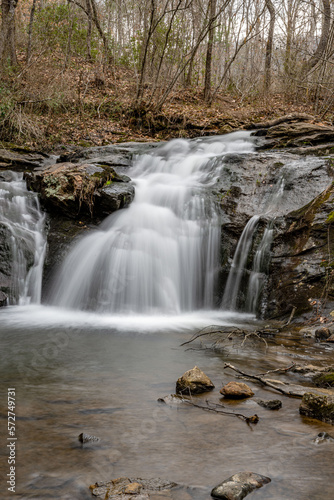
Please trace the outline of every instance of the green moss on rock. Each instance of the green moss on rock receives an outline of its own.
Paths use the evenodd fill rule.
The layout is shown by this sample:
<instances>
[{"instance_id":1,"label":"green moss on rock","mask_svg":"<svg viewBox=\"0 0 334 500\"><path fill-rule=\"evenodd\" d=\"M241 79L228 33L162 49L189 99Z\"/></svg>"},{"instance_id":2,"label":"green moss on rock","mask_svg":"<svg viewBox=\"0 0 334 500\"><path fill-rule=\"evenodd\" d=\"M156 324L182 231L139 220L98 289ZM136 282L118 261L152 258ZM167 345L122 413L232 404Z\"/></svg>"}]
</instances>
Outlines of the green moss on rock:
<instances>
[{"instance_id":1,"label":"green moss on rock","mask_svg":"<svg viewBox=\"0 0 334 500\"><path fill-rule=\"evenodd\" d=\"M334 425L334 396L319 395L312 393L305 393L302 400L299 410L300 414L308 417L317 419Z\"/></svg>"},{"instance_id":2,"label":"green moss on rock","mask_svg":"<svg viewBox=\"0 0 334 500\"><path fill-rule=\"evenodd\" d=\"M324 373L317 375L313 378L314 383L319 387L334 387L334 372L330 372L328 373Z\"/></svg>"}]
</instances>

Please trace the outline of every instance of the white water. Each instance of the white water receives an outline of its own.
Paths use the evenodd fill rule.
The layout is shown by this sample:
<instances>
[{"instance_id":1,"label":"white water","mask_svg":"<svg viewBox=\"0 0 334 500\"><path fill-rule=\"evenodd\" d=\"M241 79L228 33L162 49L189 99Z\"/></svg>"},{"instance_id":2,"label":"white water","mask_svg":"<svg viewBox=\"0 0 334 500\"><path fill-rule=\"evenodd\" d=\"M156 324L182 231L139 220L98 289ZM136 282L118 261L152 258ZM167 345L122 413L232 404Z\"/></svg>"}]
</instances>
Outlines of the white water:
<instances>
[{"instance_id":1,"label":"white water","mask_svg":"<svg viewBox=\"0 0 334 500\"><path fill-rule=\"evenodd\" d=\"M98 230L84 237L72 250L65 261L54 286L52 304L64 308L98 311L121 314L127 313L164 315L177 315L203 309L209 310L216 306L215 287L219 269L220 223L217 210L208 193L210 187L214 186L221 161L227 152L252 152L253 146L248 132L240 132L212 139L190 140L174 140L161 146L152 153L138 157L131 173L136 190L135 200L130 207L108 217Z\"/></svg>"},{"instance_id":2,"label":"white water","mask_svg":"<svg viewBox=\"0 0 334 500\"><path fill-rule=\"evenodd\" d=\"M225 288L222 304L223 308L231 311L244 310L250 313L256 314L261 297L269 267L270 251L274 235L273 222L275 216L275 212L284 193L285 182L283 177L281 177L271 193L269 198L265 197L262 204L264 207L258 215L254 215L247 223L239 239L230 270ZM247 264L251 256L254 240L258 227L260 221L261 215L270 218L263 233L262 238L255 251L251 271L247 271ZM242 287L247 290L245 300L243 305L240 296Z\"/></svg>"},{"instance_id":3,"label":"white water","mask_svg":"<svg viewBox=\"0 0 334 500\"><path fill-rule=\"evenodd\" d=\"M6 242L3 246L2 251L10 257L9 272L10 286L9 303L23 305L31 303L39 303L41 299L42 276L46 244L44 229L45 215L41 212L36 194L28 192L22 174L8 171L3 174L5 180L0 180L0 229L6 233Z\"/></svg>"}]
</instances>

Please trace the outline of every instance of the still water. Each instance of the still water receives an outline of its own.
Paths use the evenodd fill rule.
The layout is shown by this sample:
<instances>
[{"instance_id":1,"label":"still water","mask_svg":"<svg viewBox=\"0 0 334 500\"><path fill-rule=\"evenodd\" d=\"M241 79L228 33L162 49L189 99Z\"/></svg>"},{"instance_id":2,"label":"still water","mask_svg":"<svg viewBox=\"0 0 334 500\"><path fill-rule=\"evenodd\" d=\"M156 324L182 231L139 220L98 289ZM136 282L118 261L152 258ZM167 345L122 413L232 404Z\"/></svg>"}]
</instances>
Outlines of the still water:
<instances>
[{"instance_id":1,"label":"still water","mask_svg":"<svg viewBox=\"0 0 334 500\"><path fill-rule=\"evenodd\" d=\"M300 400L284 397L250 383L257 397L282 400L284 406L278 411L269 411L257 405L254 400L225 403L227 409L249 415L258 414L260 422L251 428L243 421L234 417L219 415L184 405L170 406L158 403L157 399L174 392L176 379L185 371L197 364L217 385L213 392L196 398L196 403L205 404L206 399L219 403L221 384L235 379L233 373L223 369L226 361L252 373L258 373L274 368L287 366L292 363L334 363L333 353L306 341L295 342L287 338L278 339L267 347L262 342L241 347L231 342L221 351L180 347L181 342L189 340L199 319L197 315L150 320L134 316L125 327L126 319L83 313L74 314L60 309L37 306L4 308L0 313L1 329L0 373L2 398L6 397L8 387L16 387L17 443L17 495L7 494L4 482L1 488L1 498L78 499L92 498L87 486L98 481L106 481L120 476L141 477L160 477L201 489L187 490L188 498L209 499L211 488L232 474L242 470L250 470L271 477L272 482L249 496L259 499L333 500L333 443L318 445L312 441L320 431L332 432L332 426L301 417L298 412ZM216 312L202 318L204 324L248 324L254 322L250 316L222 313L219 318ZM100 442L82 447L77 436L82 432L100 437ZM7 473L7 450L1 446L1 478ZM6 408L2 399L1 423L3 440L6 435ZM292 374L285 376L286 381L301 383L300 376Z\"/></svg>"}]
</instances>

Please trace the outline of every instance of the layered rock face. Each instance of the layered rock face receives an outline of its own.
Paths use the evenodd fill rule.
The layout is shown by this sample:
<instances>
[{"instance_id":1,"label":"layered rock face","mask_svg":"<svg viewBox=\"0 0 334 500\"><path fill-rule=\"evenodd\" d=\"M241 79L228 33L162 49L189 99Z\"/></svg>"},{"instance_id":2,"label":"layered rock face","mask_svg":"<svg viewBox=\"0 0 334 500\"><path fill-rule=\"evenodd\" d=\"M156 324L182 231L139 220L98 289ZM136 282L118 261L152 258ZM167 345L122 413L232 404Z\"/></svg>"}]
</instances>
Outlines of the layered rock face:
<instances>
[{"instance_id":1,"label":"layered rock face","mask_svg":"<svg viewBox=\"0 0 334 500\"><path fill-rule=\"evenodd\" d=\"M255 257L266 228L271 227L273 234L273 240L271 246L271 256L261 303L258 307L257 314L267 317L274 317L289 313L295 306L297 314L311 309L313 302L322 296L325 288L330 298L334 291L332 284L332 263L334 252L334 234L332 226L334 221L333 189L334 160L330 157L299 156L285 151L277 152L273 151L242 155L226 155L215 193L222 209L222 271L221 284L225 283L239 239L246 224L255 213L260 216L254 232L250 249L245 264L246 270L240 289L239 308L244 309L246 298L242 296L247 288L247 280L252 272Z\"/></svg>"}]
</instances>

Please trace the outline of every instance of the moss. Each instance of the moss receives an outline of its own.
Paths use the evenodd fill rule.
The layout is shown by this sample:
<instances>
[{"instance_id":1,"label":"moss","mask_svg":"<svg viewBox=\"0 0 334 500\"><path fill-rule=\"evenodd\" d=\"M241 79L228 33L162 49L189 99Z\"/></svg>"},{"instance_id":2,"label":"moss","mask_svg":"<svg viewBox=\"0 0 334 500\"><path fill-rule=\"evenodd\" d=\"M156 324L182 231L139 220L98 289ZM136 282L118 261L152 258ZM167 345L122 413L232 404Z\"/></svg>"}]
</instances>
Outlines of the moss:
<instances>
[{"instance_id":1,"label":"moss","mask_svg":"<svg viewBox=\"0 0 334 500\"><path fill-rule=\"evenodd\" d=\"M317 375L313 378L313 382L319 387L334 387L334 372L330 372L328 373L324 373Z\"/></svg>"},{"instance_id":2,"label":"moss","mask_svg":"<svg viewBox=\"0 0 334 500\"><path fill-rule=\"evenodd\" d=\"M328 216L326 222L326 223L330 223L334 221L334 211L332 211Z\"/></svg>"},{"instance_id":3,"label":"moss","mask_svg":"<svg viewBox=\"0 0 334 500\"><path fill-rule=\"evenodd\" d=\"M302 400L299 410L300 414L304 415L308 417L314 418L333 424L334 422L334 397L330 396L321 396L316 394L310 393L305 393Z\"/></svg>"}]
</instances>

